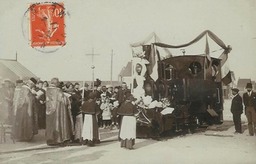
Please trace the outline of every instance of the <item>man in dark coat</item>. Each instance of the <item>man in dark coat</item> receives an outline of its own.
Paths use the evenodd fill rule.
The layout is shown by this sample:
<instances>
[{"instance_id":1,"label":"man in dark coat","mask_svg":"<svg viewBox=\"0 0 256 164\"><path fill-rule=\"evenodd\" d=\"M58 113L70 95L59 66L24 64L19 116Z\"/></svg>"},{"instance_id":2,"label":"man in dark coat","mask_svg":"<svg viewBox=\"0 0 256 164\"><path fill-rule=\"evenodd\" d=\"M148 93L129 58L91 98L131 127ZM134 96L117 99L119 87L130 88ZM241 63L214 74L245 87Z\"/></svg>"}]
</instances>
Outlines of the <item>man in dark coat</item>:
<instances>
[{"instance_id":1,"label":"man in dark coat","mask_svg":"<svg viewBox=\"0 0 256 164\"><path fill-rule=\"evenodd\" d=\"M116 98L119 103L120 107L121 105L125 100L126 99L125 96L128 91L127 86L127 85L124 81L122 84L122 87L118 90Z\"/></svg>"},{"instance_id":2,"label":"man in dark coat","mask_svg":"<svg viewBox=\"0 0 256 164\"><path fill-rule=\"evenodd\" d=\"M75 86L71 96L71 108L72 114L74 125L75 127L76 121L76 116L81 113L80 110L81 105L82 101L82 97L81 93L79 89L79 84L77 83L75 83Z\"/></svg>"},{"instance_id":3,"label":"man in dark coat","mask_svg":"<svg viewBox=\"0 0 256 164\"><path fill-rule=\"evenodd\" d=\"M233 115L233 120L235 127L235 133L242 133L241 122L241 115L243 112L242 98L239 94L239 90L237 88L233 88L232 91L233 96L234 96L232 100L231 107L231 112Z\"/></svg>"},{"instance_id":4,"label":"man in dark coat","mask_svg":"<svg viewBox=\"0 0 256 164\"><path fill-rule=\"evenodd\" d=\"M247 83L246 87L247 91L248 92L244 93L243 97L245 109L245 111L248 122L249 135L251 136L256 135L256 93L252 91L252 85L251 83Z\"/></svg>"},{"instance_id":5,"label":"man in dark coat","mask_svg":"<svg viewBox=\"0 0 256 164\"><path fill-rule=\"evenodd\" d=\"M126 99L126 95L131 92L127 89L127 84L124 82L123 82L121 87L118 91L116 97L117 102L118 100L119 108L122 104L123 103L124 103ZM117 123L120 125L121 124L122 116L119 116L118 114L117 119Z\"/></svg>"},{"instance_id":6,"label":"man in dark coat","mask_svg":"<svg viewBox=\"0 0 256 164\"><path fill-rule=\"evenodd\" d=\"M36 105L38 113L38 125L39 129L45 129L46 125L46 103L45 105L46 97L46 92L43 88L43 81L39 81L37 82L36 95Z\"/></svg>"}]
</instances>

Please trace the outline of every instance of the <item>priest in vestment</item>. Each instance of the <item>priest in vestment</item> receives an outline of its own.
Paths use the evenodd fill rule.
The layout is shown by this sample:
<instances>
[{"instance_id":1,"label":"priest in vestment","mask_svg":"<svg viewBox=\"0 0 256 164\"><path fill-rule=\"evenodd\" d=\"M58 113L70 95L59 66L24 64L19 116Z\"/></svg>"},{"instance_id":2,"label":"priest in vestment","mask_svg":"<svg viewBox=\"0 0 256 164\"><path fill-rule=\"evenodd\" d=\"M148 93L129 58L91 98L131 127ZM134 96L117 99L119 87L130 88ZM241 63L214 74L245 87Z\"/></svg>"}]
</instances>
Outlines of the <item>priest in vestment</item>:
<instances>
[{"instance_id":1,"label":"priest in vestment","mask_svg":"<svg viewBox=\"0 0 256 164\"><path fill-rule=\"evenodd\" d=\"M31 91L31 88L35 87L36 81L33 77L31 79L27 81L25 85L23 85L19 91L16 90L15 102L14 115L14 137L16 141L31 141L34 135L37 134L36 124L35 115L35 100L34 96Z\"/></svg>"},{"instance_id":2,"label":"priest in vestment","mask_svg":"<svg viewBox=\"0 0 256 164\"><path fill-rule=\"evenodd\" d=\"M51 86L47 88L46 95L46 141L48 145L64 145L68 143L70 141L73 134L73 122L71 113L71 109L70 102L63 92L58 86L59 82L58 78L53 78L51 81Z\"/></svg>"}]
</instances>

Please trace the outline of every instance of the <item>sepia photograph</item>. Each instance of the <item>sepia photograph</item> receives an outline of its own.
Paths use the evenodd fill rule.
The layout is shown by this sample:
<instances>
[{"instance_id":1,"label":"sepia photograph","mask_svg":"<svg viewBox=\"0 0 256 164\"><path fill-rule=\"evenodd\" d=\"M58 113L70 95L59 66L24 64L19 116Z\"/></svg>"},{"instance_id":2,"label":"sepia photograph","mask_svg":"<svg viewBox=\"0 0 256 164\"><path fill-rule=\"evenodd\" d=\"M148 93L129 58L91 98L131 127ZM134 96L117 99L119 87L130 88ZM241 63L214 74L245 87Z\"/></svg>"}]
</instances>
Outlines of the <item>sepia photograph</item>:
<instances>
[{"instance_id":1,"label":"sepia photograph","mask_svg":"<svg viewBox=\"0 0 256 164\"><path fill-rule=\"evenodd\" d=\"M0 164L152 164L256 164L256 143L256 0L104 0L0 0Z\"/></svg>"}]
</instances>

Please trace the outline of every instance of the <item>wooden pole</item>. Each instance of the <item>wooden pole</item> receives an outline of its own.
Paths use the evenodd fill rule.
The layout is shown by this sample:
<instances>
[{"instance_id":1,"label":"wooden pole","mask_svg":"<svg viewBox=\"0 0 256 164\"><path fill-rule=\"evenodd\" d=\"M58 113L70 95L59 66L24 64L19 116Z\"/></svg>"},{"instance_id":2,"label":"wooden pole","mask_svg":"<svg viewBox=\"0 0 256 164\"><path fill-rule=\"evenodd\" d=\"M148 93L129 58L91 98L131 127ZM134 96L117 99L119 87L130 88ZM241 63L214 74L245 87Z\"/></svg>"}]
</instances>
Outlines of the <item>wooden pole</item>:
<instances>
[{"instance_id":1,"label":"wooden pole","mask_svg":"<svg viewBox=\"0 0 256 164\"><path fill-rule=\"evenodd\" d=\"M110 74L111 78L110 76L111 85L113 85L113 58L114 52L113 54L113 50L112 48L111 55L111 73Z\"/></svg>"}]
</instances>

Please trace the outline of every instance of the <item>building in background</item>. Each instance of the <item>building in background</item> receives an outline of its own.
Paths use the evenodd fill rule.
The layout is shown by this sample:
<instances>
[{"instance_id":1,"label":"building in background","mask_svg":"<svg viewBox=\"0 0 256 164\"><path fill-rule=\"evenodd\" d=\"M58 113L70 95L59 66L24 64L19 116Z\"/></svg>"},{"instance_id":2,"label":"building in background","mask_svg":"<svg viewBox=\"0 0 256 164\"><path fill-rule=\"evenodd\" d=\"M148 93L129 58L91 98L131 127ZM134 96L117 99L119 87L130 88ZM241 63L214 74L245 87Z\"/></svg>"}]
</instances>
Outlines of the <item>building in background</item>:
<instances>
[{"instance_id":1,"label":"building in background","mask_svg":"<svg viewBox=\"0 0 256 164\"><path fill-rule=\"evenodd\" d=\"M237 84L237 88L242 92L246 91L245 88L247 83L252 83L253 89L254 90L256 89L256 85L254 80L253 82L252 80L248 78L249 79L245 78L247 79L241 79L243 78L240 79L239 77Z\"/></svg>"},{"instance_id":2,"label":"building in background","mask_svg":"<svg viewBox=\"0 0 256 164\"><path fill-rule=\"evenodd\" d=\"M3 79L9 79L14 82L19 79L24 79L33 77L37 79L39 78L29 70L16 60L4 59L0 59L0 77Z\"/></svg>"},{"instance_id":3,"label":"building in background","mask_svg":"<svg viewBox=\"0 0 256 164\"><path fill-rule=\"evenodd\" d=\"M118 81L126 82L126 83L129 89L130 88L131 88L133 80L132 82L132 61L129 61L125 67L124 66L119 75Z\"/></svg>"}]
</instances>

